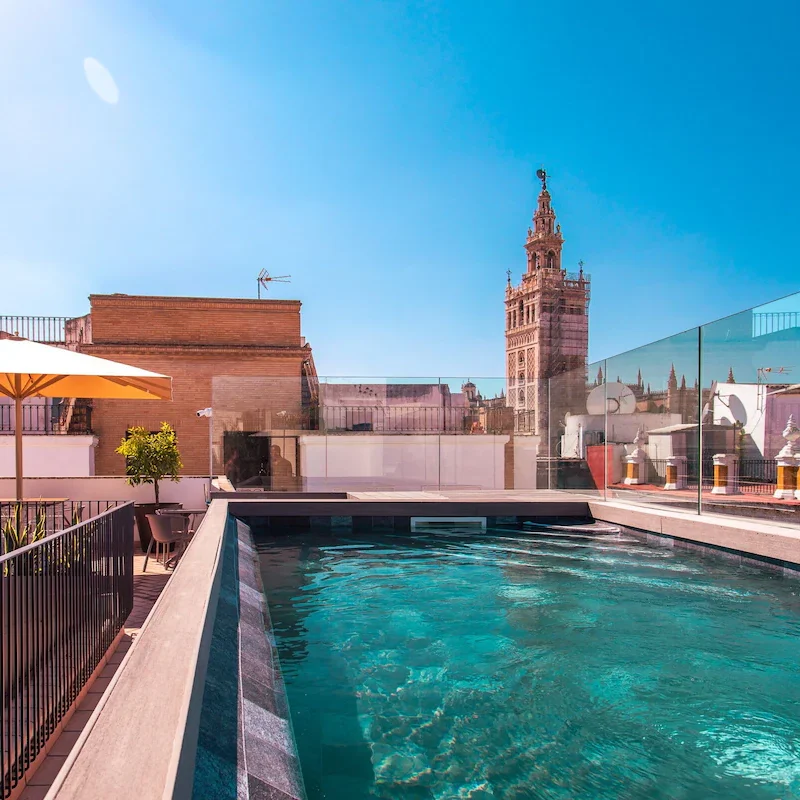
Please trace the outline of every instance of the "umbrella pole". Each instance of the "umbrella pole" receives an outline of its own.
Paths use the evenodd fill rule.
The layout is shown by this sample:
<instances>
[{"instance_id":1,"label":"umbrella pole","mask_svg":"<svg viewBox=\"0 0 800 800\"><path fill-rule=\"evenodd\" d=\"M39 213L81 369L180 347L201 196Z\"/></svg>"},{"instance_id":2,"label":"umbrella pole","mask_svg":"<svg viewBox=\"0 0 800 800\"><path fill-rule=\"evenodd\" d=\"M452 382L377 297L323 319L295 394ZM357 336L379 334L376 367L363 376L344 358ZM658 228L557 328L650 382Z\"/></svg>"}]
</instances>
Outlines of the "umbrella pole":
<instances>
[{"instance_id":1,"label":"umbrella pole","mask_svg":"<svg viewBox=\"0 0 800 800\"><path fill-rule=\"evenodd\" d=\"M23 423L22 400L18 393L15 399L15 429L16 451L16 500L18 505L22 502L23 498Z\"/></svg>"}]
</instances>

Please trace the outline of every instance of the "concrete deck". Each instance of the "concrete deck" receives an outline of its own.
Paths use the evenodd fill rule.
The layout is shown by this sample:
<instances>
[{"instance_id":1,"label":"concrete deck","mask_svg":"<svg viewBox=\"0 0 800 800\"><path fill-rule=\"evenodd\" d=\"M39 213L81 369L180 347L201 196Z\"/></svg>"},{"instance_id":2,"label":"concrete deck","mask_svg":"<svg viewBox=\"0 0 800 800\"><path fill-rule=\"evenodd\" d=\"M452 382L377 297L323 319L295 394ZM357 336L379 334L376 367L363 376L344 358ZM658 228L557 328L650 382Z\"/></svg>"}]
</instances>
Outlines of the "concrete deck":
<instances>
[{"instance_id":1,"label":"concrete deck","mask_svg":"<svg viewBox=\"0 0 800 800\"><path fill-rule=\"evenodd\" d=\"M666 537L677 538L703 545L734 551L775 561L794 568L800 564L800 528L747 518L726 516L714 513L701 515L657 507L653 508L642 505L626 504L620 501L589 501L590 513L595 519L632 528Z\"/></svg>"}]
</instances>

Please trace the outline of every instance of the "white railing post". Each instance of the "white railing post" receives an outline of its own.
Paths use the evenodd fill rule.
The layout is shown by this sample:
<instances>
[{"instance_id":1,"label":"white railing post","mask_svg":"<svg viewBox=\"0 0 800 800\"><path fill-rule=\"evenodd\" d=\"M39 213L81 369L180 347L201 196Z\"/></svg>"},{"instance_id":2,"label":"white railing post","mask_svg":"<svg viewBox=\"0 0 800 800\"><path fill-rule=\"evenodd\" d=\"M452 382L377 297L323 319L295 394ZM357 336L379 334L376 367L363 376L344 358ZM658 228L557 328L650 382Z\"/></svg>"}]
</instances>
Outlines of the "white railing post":
<instances>
[{"instance_id":1,"label":"white railing post","mask_svg":"<svg viewBox=\"0 0 800 800\"><path fill-rule=\"evenodd\" d=\"M687 460L685 456L671 456L666 459L666 480L664 490L678 490L686 488L686 462Z\"/></svg>"},{"instance_id":2,"label":"white railing post","mask_svg":"<svg viewBox=\"0 0 800 800\"><path fill-rule=\"evenodd\" d=\"M712 494L720 494L725 495L739 493L739 459L737 455L728 453L722 453L713 455L714 475L714 481L712 490Z\"/></svg>"}]
</instances>

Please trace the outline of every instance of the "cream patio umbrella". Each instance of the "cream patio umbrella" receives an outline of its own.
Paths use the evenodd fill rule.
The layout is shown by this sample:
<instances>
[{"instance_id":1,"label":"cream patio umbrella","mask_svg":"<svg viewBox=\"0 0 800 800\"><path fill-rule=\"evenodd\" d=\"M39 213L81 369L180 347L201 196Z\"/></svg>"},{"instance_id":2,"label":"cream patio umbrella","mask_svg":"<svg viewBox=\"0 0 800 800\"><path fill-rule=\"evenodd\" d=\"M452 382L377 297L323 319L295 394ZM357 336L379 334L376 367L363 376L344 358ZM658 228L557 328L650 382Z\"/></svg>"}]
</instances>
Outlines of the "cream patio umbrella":
<instances>
[{"instance_id":1,"label":"cream patio umbrella","mask_svg":"<svg viewBox=\"0 0 800 800\"><path fill-rule=\"evenodd\" d=\"M171 377L135 367L53 346L38 343L16 337L0 338L0 394L15 400L16 476L16 498L19 503L23 498L22 441L22 400L31 397L102 398L152 400L171 399Z\"/></svg>"}]
</instances>

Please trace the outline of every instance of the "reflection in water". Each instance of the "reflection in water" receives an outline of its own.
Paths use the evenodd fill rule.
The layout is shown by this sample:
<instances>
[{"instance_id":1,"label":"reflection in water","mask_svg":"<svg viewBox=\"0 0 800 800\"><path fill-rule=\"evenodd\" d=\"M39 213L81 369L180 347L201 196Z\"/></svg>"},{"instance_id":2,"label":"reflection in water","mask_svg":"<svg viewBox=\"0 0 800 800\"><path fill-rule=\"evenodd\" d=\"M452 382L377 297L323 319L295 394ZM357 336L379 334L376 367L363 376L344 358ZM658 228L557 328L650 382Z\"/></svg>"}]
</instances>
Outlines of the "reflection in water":
<instances>
[{"instance_id":1,"label":"reflection in water","mask_svg":"<svg viewBox=\"0 0 800 800\"><path fill-rule=\"evenodd\" d=\"M800 607L797 581L709 556L652 547L629 537L570 538L492 530L486 534L375 536L363 541L348 531L336 536L291 535L261 543L262 567L309 798L356 798L785 798L800 788L800 683L795 678L800 655Z\"/></svg>"}]
</instances>

